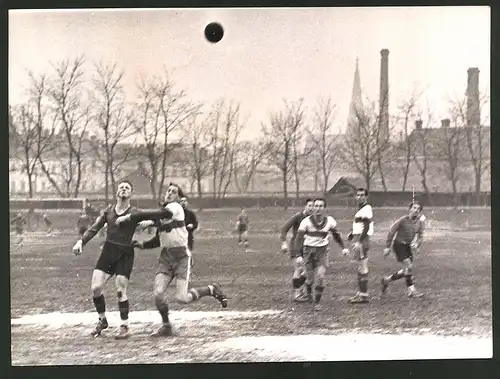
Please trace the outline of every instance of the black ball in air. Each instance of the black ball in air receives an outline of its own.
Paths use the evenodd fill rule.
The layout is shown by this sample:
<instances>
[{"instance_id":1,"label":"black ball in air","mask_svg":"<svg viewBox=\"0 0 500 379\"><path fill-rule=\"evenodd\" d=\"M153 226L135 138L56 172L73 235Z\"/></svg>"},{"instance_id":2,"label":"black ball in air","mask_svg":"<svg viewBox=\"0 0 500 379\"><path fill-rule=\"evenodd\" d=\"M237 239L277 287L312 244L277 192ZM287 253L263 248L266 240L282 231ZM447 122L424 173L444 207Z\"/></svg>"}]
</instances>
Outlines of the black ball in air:
<instances>
[{"instance_id":1,"label":"black ball in air","mask_svg":"<svg viewBox=\"0 0 500 379\"><path fill-rule=\"evenodd\" d=\"M212 43L216 43L220 41L223 37L224 33L224 29L223 28L220 24L216 22L212 22L205 27L205 36L208 41Z\"/></svg>"}]
</instances>

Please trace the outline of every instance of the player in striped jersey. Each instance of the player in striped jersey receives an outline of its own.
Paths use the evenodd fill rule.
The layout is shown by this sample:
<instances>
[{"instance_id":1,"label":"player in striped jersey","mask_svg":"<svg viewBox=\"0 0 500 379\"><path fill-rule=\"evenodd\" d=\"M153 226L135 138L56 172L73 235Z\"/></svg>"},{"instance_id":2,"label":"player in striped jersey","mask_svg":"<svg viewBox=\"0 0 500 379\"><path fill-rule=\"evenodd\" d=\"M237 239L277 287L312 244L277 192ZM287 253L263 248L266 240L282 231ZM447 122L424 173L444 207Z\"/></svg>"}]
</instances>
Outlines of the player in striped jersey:
<instances>
[{"instance_id":1,"label":"player in striped jersey","mask_svg":"<svg viewBox=\"0 0 500 379\"><path fill-rule=\"evenodd\" d=\"M349 303L365 303L369 302L368 285L368 252L370 248L370 238L373 234L374 229L373 222L373 211L371 206L368 202L368 191L364 188L358 188L356 192L356 198L358 205L358 209L354 217L351 233L349 235L349 240L354 242L352 249L358 264L358 285L359 291L354 296L349 299Z\"/></svg>"},{"instance_id":2,"label":"player in striped jersey","mask_svg":"<svg viewBox=\"0 0 500 379\"><path fill-rule=\"evenodd\" d=\"M154 281L154 294L156 306L162 318L163 323L161 327L150 336L154 337L169 336L173 335L169 317L169 309L166 300L167 286L176 278L176 299L183 303L189 303L210 295L220 302L223 307L227 307L227 299L225 295L217 284L212 284L198 288L188 288L191 270L191 252L188 247L188 233L185 223L185 213L178 201L183 195L182 190L175 183L170 183L165 198L165 210L173 215L166 220L160 219L158 223L153 224L157 227L157 233L152 239L142 242L134 241L134 246L144 249L162 247ZM143 222L139 225L144 228L152 224L149 222ZM124 216L120 222L126 222L128 216ZM141 211L135 216L142 218Z\"/></svg>"},{"instance_id":3,"label":"player in striped jersey","mask_svg":"<svg viewBox=\"0 0 500 379\"><path fill-rule=\"evenodd\" d=\"M336 229L337 223L333 217L324 215L324 210L327 202L321 198L316 198L313 204L313 214L305 218L300 224L296 239L296 248L298 252L302 251L306 269L306 279L307 301L314 302L316 311L320 309L320 302L325 285L325 277L327 262L327 248L329 243L328 234L331 233L336 242L341 246L343 255L347 255L349 251L345 248L343 240L340 234ZM315 286L315 295L313 300L312 291L313 284Z\"/></svg>"},{"instance_id":4,"label":"player in striped jersey","mask_svg":"<svg viewBox=\"0 0 500 379\"><path fill-rule=\"evenodd\" d=\"M292 287L294 292L293 296L295 301L301 300L300 299L305 296L301 296L301 290L306 280L305 268L302 259L302 254L296 250L296 238L298 229L302 220L311 214L313 209L313 200L309 198L305 200L305 205L303 210L293 215L285 224L282 228L280 237L281 243L281 250L283 253L290 252L290 259L293 260L294 268L292 279ZM285 240L290 229L292 229L292 235L289 244Z\"/></svg>"},{"instance_id":5,"label":"player in striped jersey","mask_svg":"<svg viewBox=\"0 0 500 379\"><path fill-rule=\"evenodd\" d=\"M423 206L417 202L413 202L409 207L408 214L400 218L392 225L388 234L384 251L384 257L390 254L391 244L396 257L397 261L403 264L403 268L397 272L391 275L381 279L382 293L384 295L389 284L404 277L408 291L408 297L421 297L422 294L416 291L413 280L413 252L418 250L423 240L425 218L422 214Z\"/></svg>"}]
</instances>

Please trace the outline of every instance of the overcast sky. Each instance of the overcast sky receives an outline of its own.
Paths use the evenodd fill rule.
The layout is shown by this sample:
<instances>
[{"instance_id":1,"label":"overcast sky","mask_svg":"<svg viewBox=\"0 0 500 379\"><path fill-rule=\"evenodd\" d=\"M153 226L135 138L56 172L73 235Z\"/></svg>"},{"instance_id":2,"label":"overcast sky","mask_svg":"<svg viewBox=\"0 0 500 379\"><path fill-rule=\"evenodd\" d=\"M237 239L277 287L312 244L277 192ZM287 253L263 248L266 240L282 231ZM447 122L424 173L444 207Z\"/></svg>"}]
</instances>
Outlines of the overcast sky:
<instances>
[{"instance_id":1,"label":"overcast sky","mask_svg":"<svg viewBox=\"0 0 500 379\"><path fill-rule=\"evenodd\" d=\"M139 75L159 73L162 69L175 70L172 77L179 88L184 88L193 100L209 102L221 97L242 103L243 114L249 115L248 125L260 130L260 123L267 121L269 111L280 109L283 97L292 100L304 97L308 105L314 105L318 96L329 96L337 106L338 128L345 128L351 95L356 58L359 58L361 82L365 96L378 100L381 48L389 49L390 110L393 114L398 104L416 87L427 90L423 102L430 102L440 118L446 117L446 96L464 95L468 67L480 68L480 88L489 90L490 74L490 11L488 7L404 7L396 8L213 9L145 10L9 11L9 102L14 103L21 101L28 69L38 72L49 71L49 63L84 54L88 61L115 62L125 70L125 88L130 101L135 97L135 84ZM219 21L225 29L225 37L217 44L208 43L203 36L204 25L213 21Z\"/></svg>"}]
</instances>

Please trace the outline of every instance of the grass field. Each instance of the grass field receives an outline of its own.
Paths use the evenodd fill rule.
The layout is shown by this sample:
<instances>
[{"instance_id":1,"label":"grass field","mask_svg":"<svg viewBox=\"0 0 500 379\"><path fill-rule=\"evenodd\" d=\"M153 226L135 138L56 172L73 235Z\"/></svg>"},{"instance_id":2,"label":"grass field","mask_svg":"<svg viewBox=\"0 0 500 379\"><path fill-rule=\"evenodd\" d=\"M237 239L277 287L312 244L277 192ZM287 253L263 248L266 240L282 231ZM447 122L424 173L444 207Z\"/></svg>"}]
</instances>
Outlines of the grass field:
<instances>
[{"instance_id":1,"label":"grass field","mask_svg":"<svg viewBox=\"0 0 500 379\"><path fill-rule=\"evenodd\" d=\"M405 213L405 209L374 209L376 230L370 255L370 287L372 299L371 304L352 306L345 301L356 291L356 266L350 257L342 257L337 245L332 246L322 312L313 312L310 305L297 305L289 303L291 266L288 256L279 254L278 228L292 212L269 208L249 211L251 252L238 247L231 231L237 210L204 211L199 214L201 229L196 237L192 286L219 282L229 296L229 307L223 310L212 297L185 306L171 302L173 323L180 336L163 340L152 340L147 336L159 323L152 297L153 274L159 253L159 249L138 251L129 289L131 330L133 334L128 341L116 341L113 337L118 325L117 306L114 283L110 280L105 294L111 327L103 337L94 340L88 334L96 318L90 292L90 280L103 238L97 238L86 247L82 256L72 256L71 248L76 239L73 231L77 214L53 215L55 227L61 230L56 237L48 237L41 233L31 233L25 239L24 246L18 247L11 241L11 260L12 364L17 365L39 365L240 361L341 360L483 357L492 356L490 209L425 209L429 224L425 244L415 262L415 284L426 295L420 299L407 299L404 281L392 284L386 296L380 298L380 277L400 268L393 258L383 260L382 254L383 242L390 222ZM344 234L348 231L353 210L331 210ZM393 348L404 340L412 349ZM305 344L315 348L301 348Z\"/></svg>"}]
</instances>

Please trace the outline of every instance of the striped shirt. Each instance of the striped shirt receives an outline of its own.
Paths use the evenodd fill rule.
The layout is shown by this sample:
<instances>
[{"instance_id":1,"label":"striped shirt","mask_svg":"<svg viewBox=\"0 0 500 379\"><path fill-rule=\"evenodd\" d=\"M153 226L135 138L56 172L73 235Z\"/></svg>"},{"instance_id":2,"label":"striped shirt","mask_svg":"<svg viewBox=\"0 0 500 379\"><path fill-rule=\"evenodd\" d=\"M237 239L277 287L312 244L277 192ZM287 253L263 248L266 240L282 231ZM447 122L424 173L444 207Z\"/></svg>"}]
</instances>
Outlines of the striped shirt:
<instances>
[{"instance_id":1,"label":"striped shirt","mask_svg":"<svg viewBox=\"0 0 500 379\"><path fill-rule=\"evenodd\" d=\"M352 228L352 235L360 235L364 238L364 235L372 236L374 232L373 211L371 205L366 204L360 208L355 214L353 223ZM365 230L365 225L367 225L367 230Z\"/></svg>"},{"instance_id":2,"label":"striped shirt","mask_svg":"<svg viewBox=\"0 0 500 379\"><path fill-rule=\"evenodd\" d=\"M168 220L161 220L160 223L159 230L161 231L160 236L161 246L169 248L178 247L188 247L188 232L185 225L185 214L184 210L180 204L176 202L171 202L166 205L165 209L169 210L172 214L172 217Z\"/></svg>"},{"instance_id":3,"label":"striped shirt","mask_svg":"<svg viewBox=\"0 0 500 379\"><path fill-rule=\"evenodd\" d=\"M405 215L397 220L391 227L387 237L386 244L387 247L390 247L393 241L393 240L403 244L411 244L417 235L418 240L417 244L419 245L423 238L424 227L425 222L425 218L421 216L421 217L412 218L408 215Z\"/></svg>"},{"instance_id":4,"label":"striped shirt","mask_svg":"<svg viewBox=\"0 0 500 379\"><path fill-rule=\"evenodd\" d=\"M309 216L304 218L300 224L298 231L300 234L304 233L304 240L303 245L310 247L320 247L327 246L329 242L328 234L335 230L337 223L333 217L327 216L318 224L315 217Z\"/></svg>"}]
</instances>

